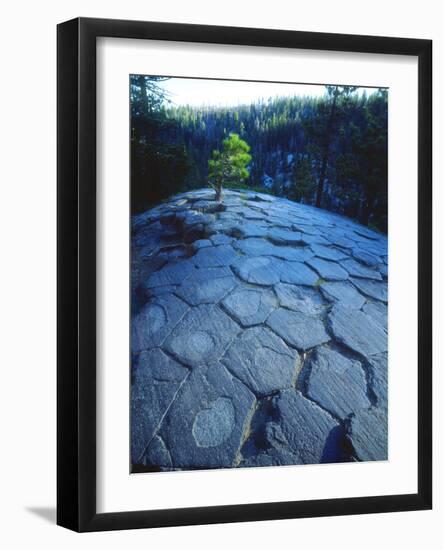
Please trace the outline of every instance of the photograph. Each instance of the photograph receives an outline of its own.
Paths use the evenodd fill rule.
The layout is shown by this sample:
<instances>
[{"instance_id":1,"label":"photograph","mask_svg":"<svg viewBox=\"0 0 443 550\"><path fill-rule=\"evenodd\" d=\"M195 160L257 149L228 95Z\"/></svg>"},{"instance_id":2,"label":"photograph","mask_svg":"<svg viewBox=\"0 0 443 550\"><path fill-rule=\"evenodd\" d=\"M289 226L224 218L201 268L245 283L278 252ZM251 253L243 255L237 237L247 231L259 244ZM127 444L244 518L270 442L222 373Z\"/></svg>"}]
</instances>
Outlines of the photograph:
<instances>
[{"instance_id":1,"label":"photograph","mask_svg":"<svg viewBox=\"0 0 443 550\"><path fill-rule=\"evenodd\" d=\"M443 156L434 153L443 140L443 109L432 94L443 89L443 28L436 1L399 6L376 0L363 12L343 0L295 3L283 0L262 7L236 1L113 2L81 0L5 3L2 33L4 86L2 182L3 342L1 487L3 524L0 546L8 550L29 549L39 541L48 550L96 550L99 543L112 550L125 546L166 550L269 550L278 545L340 550L350 541L362 550L390 548L434 550L442 545L443 485L435 476L442 459L442 376L443 293L437 286L443 278L443 220Z\"/></svg>"},{"instance_id":2,"label":"photograph","mask_svg":"<svg viewBox=\"0 0 443 550\"><path fill-rule=\"evenodd\" d=\"M130 464L132 473L208 469L376 461L388 460L388 231L387 198L388 89L330 84L320 85L204 79L132 74L129 83L130 110L131 282Z\"/></svg>"}]
</instances>

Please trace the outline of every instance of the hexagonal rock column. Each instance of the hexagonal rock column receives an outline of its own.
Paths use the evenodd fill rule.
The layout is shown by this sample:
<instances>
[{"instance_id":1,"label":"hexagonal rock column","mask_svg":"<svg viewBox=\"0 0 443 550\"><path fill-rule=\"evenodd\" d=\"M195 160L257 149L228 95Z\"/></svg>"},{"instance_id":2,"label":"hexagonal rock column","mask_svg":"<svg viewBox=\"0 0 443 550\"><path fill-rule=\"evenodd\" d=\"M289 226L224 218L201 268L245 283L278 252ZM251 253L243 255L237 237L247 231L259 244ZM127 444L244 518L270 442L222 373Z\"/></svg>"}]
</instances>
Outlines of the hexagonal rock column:
<instances>
[{"instance_id":1,"label":"hexagonal rock column","mask_svg":"<svg viewBox=\"0 0 443 550\"><path fill-rule=\"evenodd\" d=\"M345 307L348 307L354 309L360 309L365 302L365 297L359 293L351 283L345 282L327 282L320 285L320 290L327 300L333 303L337 303Z\"/></svg>"},{"instance_id":2,"label":"hexagonal rock column","mask_svg":"<svg viewBox=\"0 0 443 550\"><path fill-rule=\"evenodd\" d=\"M382 352L387 351L387 335L385 331L367 315L363 312L335 305L329 316L331 329L334 335L337 340L356 352L366 357L372 355Z\"/></svg>"},{"instance_id":3,"label":"hexagonal rock column","mask_svg":"<svg viewBox=\"0 0 443 550\"><path fill-rule=\"evenodd\" d=\"M341 454L341 447L342 435L338 423L326 412L318 406L304 397L296 389L289 389L282 392L272 399L278 416L278 420L287 449L295 458L295 464L312 464L335 461Z\"/></svg>"},{"instance_id":4,"label":"hexagonal rock column","mask_svg":"<svg viewBox=\"0 0 443 550\"><path fill-rule=\"evenodd\" d=\"M177 288L176 293L185 301L193 306L203 304L215 303L219 301L235 287L237 283L229 269L225 267L216 267L212 268L203 268L198 270L193 276L186 280Z\"/></svg>"},{"instance_id":5,"label":"hexagonal rock column","mask_svg":"<svg viewBox=\"0 0 443 550\"><path fill-rule=\"evenodd\" d=\"M214 202L214 191L204 189L184 193L132 219L132 249L131 279L133 376L131 421L133 463L147 468L172 469L335 462L350 458L342 452L345 427L354 460L377 459L386 455L387 427L387 238L344 217L282 199L249 192L225 191L223 205Z\"/></svg>"},{"instance_id":6,"label":"hexagonal rock column","mask_svg":"<svg viewBox=\"0 0 443 550\"><path fill-rule=\"evenodd\" d=\"M158 434L167 452L163 454L163 462L155 466L171 467L187 469L232 467L236 462L243 438L251 419L255 404L255 397L243 384L231 376L224 366L218 363L194 369L182 387L164 419ZM161 460L161 454L156 452L156 457ZM151 453L151 449L147 448L147 457Z\"/></svg>"},{"instance_id":7,"label":"hexagonal rock column","mask_svg":"<svg viewBox=\"0 0 443 550\"><path fill-rule=\"evenodd\" d=\"M352 445L357 459L363 461L379 461L388 459L388 439L387 418L386 413L383 409L371 408L372 409L360 410L352 414L347 422L347 437Z\"/></svg>"},{"instance_id":8,"label":"hexagonal rock column","mask_svg":"<svg viewBox=\"0 0 443 550\"><path fill-rule=\"evenodd\" d=\"M264 322L270 313L277 305L277 301L273 292L267 289L257 289L241 287L235 290L223 300L222 305L242 326L246 327L258 325Z\"/></svg>"},{"instance_id":9,"label":"hexagonal rock column","mask_svg":"<svg viewBox=\"0 0 443 550\"><path fill-rule=\"evenodd\" d=\"M217 305L201 305L191 309L183 318L181 322L172 332L165 342L165 349L178 358L178 360L192 367L203 365L220 358L231 341L240 331L240 327L225 313Z\"/></svg>"},{"instance_id":10,"label":"hexagonal rock column","mask_svg":"<svg viewBox=\"0 0 443 550\"><path fill-rule=\"evenodd\" d=\"M309 288L281 283L274 286L274 289L279 300L281 306L306 315L314 316L320 314L324 311L327 304L317 290Z\"/></svg>"},{"instance_id":11,"label":"hexagonal rock column","mask_svg":"<svg viewBox=\"0 0 443 550\"><path fill-rule=\"evenodd\" d=\"M261 327L257 327L246 330L233 342L222 360L223 364L252 391L259 396L267 395L276 390L293 386L300 367L300 361L297 351L289 349L285 342L268 329Z\"/></svg>"},{"instance_id":12,"label":"hexagonal rock column","mask_svg":"<svg viewBox=\"0 0 443 550\"><path fill-rule=\"evenodd\" d=\"M272 313L267 320L267 325L284 340L289 344L300 350L307 350L321 344L328 342L330 338L325 329L322 321L316 318L302 313L279 308Z\"/></svg>"},{"instance_id":13,"label":"hexagonal rock column","mask_svg":"<svg viewBox=\"0 0 443 550\"><path fill-rule=\"evenodd\" d=\"M371 404L367 396L366 377L360 362L348 359L337 352L326 347L316 348L310 363L310 372L306 395L336 417L342 420L355 410L370 408Z\"/></svg>"},{"instance_id":14,"label":"hexagonal rock column","mask_svg":"<svg viewBox=\"0 0 443 550\"><path fill-rule=\"evenodd\" d=\"M134 378L131 389L131 448L132 464L141 463L143 453L158 429L164 415L173 401L178 390L190 371L167 356L159 348L146 352L142 352L136 365Z\"/></svg>"},{"instance_id":15,"label":"hexagonal rock column","mask_svg":"<svg viewBox=\"0 0 443 550\"><path fill-rule=\"evenodd\" d=\"M131 327L131 352L136 353L161 345L163 341L177 324L189 308L182 300L172 294L167 294L155 298L148 302L136 317L132 320Z\"/></svg>"}]
</instances>

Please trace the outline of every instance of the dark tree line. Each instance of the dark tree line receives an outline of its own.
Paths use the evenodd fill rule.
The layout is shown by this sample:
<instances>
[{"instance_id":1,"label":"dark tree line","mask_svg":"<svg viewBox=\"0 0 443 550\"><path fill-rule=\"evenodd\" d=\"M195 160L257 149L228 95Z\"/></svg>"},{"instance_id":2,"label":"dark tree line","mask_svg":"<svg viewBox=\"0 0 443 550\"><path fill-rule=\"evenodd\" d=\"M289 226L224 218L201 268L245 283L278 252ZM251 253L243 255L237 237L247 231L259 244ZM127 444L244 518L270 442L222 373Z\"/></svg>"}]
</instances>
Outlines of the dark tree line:
<instances>
[{"instance_id":1,"label":"dark tree line","mask_svg":"<svg viewBox=\"0 0 443 550\"><path fill-rule=\"evenodd\" d=\"M381 89L370 95L356 93L355 87L327 86L322 98L295 97L279 98L234 108L200 108L170 105L158 82L161 77L132 76L131 81L131 175L133 211L140 211L178 191L208 186L208 161L213 153L231 133L237 134L249 144L252 159L248 165L249 177L245 183L237 185L264 189L277 195L342 213L383 230L387 228L387 91Z\"/></svg>"},{"instance_id":2,"label":"dark tree line","mask_svg":"<svg viewBox=\"0 0 443 550\"><path fill-rule=\"evenodd\" d=\"M131 133L131 146L130 150L131 164L131 212L139 212L145 210L160 200L178 191L183 185L190 171L190 164L187 151L184 143L176 139L174 135L177 124L165 115L165 106L167 99L159 83L166 79L162 77L149 77L137 75L131 75L130 79Z\"/></svg>"}]
</instances>

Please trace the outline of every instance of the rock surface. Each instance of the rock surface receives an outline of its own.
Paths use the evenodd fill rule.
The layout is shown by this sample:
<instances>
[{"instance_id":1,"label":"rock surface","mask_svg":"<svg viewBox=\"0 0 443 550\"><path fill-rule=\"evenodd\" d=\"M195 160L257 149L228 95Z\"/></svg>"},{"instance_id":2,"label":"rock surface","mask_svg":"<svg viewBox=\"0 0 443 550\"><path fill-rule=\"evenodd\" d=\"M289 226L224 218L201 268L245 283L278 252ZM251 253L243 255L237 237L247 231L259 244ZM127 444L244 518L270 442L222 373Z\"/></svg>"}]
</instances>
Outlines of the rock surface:
<instances>
[{"instance_id":1,"label":"rock surface","mask_svg":"<svg viewBox=\"0 0 443 550\"><path fill-rule=\"evenodd\" d=\"M300 367L299 354L285 344L283 340L266 328L256 327L247 330L233 342L222 361L231 373L239 379L255 394L259 396L268 395L275 391L293 386Z\"/></svg>"},{"instance_id":2,"label":"rock surface","mask_svg":"<svg viewBox=\"0 0 443 550\"><path fill-rule=\"evenodd\" d=\"M311 370L307 390L307 396L333 415L342 420L354 411L369 408L371 404L367 396L366 378L361 364L357 361L349 359L337 352L325 347L321 347L316 350L311 362Z\"/></svg>"},{"instance_id":3,"label":"rock surface","mask_svg":"<svg viewBox=\"0 0 443 550\"><path fill-rule=\"evenodd\" d=\"M343 217L308 206L254 192L225 191L222 205L214 201L214 191L204 189L185 193L132 218L131 306L132 310L131 337L132 369L131 396L131 455L136 471L146 471L282 465L363 460L385 460L387 456L388 364L387 351L387 237Z\"/></svg>"}]
</instances>

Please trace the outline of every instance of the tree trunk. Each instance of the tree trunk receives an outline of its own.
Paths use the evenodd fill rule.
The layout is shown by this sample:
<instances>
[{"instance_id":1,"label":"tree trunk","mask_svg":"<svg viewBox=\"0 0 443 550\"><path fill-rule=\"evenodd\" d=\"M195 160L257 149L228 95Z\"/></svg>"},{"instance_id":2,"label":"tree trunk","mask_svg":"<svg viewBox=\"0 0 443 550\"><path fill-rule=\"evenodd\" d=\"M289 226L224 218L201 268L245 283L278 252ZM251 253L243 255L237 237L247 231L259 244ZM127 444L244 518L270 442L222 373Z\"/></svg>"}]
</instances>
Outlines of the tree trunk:
<instances>
[{"instance_id":1,"label":"tree trunk","mask_svg":"<svg viewBox=\"0 0 443 550\"><path fill-rule=\"evenodd\" d=\"M217 202L221 202L222 200L222 187L221 185L217 187L215 191L215 199Z\"/></svg>"},{"instance_id":2,"label":"tree trunk","mask_svg":"<svg viewBox=\"0 0 443 550\"><path fill-rule=\"evenodd\" d=\"M322 199L324 188L324 184L326 177L326 172L328 161L328 152L323 157L322 162L319 181L317 186L316 197L316 207L320 208L321 206ZM329 151L329 144L327 147Z\"/></svg>"},{"instance_id":3,"label":"tree trunk","mask_svg":"<svg viewBox=\"0 0 443 550\"><path fill-rule=\"evenodd\" d=\"M363 225L368 226L372 213L374 206L375 201L375 197L369 196L367 196L365 201L364 201L360 222Z\"/></svg>"},{"instance_id":4,"label":"tree trunk","mask_svg":"<svg viewBox=\"0 0 443 550\"><path fill-rule=\"evenodd\" d=\"M336 92L334 94L330 112L327 124L325 140L322 158L322 162L319 179L317 187L316 198L316 207L320 208L324 189L324 185L326 177L329 155L330 142L331 142L333 126L335 121L336 114L336 110L337 98L340 93Z\"/></svg>"}]
</instances>

